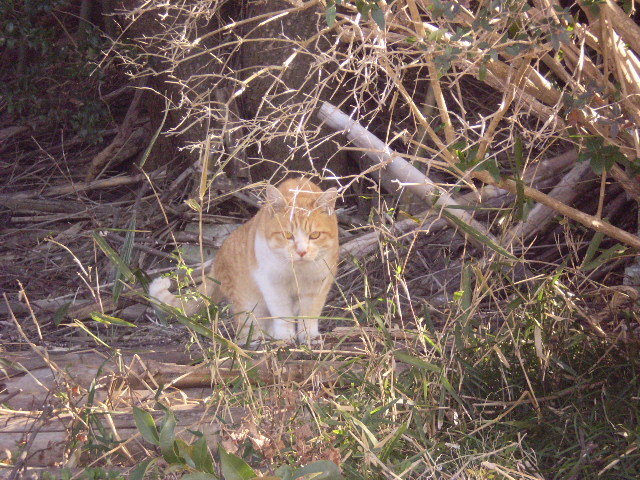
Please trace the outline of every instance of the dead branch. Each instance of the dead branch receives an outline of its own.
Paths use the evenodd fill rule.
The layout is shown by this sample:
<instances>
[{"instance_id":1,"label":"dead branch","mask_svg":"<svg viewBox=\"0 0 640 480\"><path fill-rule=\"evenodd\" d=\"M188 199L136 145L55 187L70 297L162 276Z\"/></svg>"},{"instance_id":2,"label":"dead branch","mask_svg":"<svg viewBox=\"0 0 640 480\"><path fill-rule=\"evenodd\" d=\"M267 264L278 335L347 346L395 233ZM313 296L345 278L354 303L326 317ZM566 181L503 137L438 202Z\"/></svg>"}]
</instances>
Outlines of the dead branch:
<instances>
[{"instance_id":1,"label":"dead branch","mask_svg":"<svg viewBox=\"0 0 640 480\"><path fill-rule=\"evenodd\" d=\"M85 178L85 182L89 182L93 181L107 164L116 164L129 158L144 148L144 144L150 137L150 131L145 125L146 121L141 125L136 125L138 122L140 104L144 90L143 88L137 88L132 101L116 136L111 143L93 158Z\"/></svg>"},{"instance_id":2,"label":"dead branch","mask_svg":"<svg viewBox=\"0 0 640 480\"><path fill-rule=\"evenodd\" d=\"M106 188L110 188L124 185L128 185L144 181L148 178L155 178L158 176L153 174L148 176L144 174L138 174L136 175L111 177L90 182L70 182L70 184L52 187L43 192L34 191L17 193L3 197L5 202L14 202L22 199L33 198L42 196L47 197L51 197Z\"/></svg>"},{"instance_id":3,"label":"dead branch","mask_svg":"<svg viewBox=\"0 0 640 480\"><path fill-rule=\"evenodd\" d=\"M439 218L435 218L435 213L431 211L416 217L420 220L411 219L407 219L396 222L387 230L377 229L373 232L356 237L341 245L340 250L340 256L345 259L350 258L356 258L360 259L372 254L379 250L379 243L382 237L391 237L395 239L399 236L404 236L417 230L427 233L432 233L442 230L448 226L447 222L443 219Z\"/></svg>"},{"instance_id":4,"label":"dead branch","mask_svg":"<svg viewBox=\"0 0 640 480\"><path fill-rule=\"evenodd\" d=\"M555 215L555 211L551 208L542 204L537 204L528 215L526 221L521 221L510 230L506 235L505 242L511 244L517 240L523 241L538 232L543 231L552 220ZM561 180L552 190L548 195L555 200L564 204L571 204L576 197L584 191L585 186L581 183L585 176L591 172L590 166L585 162L575 165Z\"/></svg>"},{"instance_id":5,"label":"dead branch","mask_svg":"<svg viewBox=\"0 0 640 480\"><path fill-rule=\"evenodd\" d=\"M527 186L523 186L524 195L589 228L604 234L636 249L640 249L640 238L593 216L587 214L558 201L551 197L533 188ZM516 182L512 180L503 178L497 181L487 172L477 172L472 172L473 177L484 182L506 190L514 194L518 193L518 187Z\"/></svg>"},{"instance_id":6,"label":"dead branch","mask_svg":"<svg viewBox=\"0 0 640 480\"><path fill-rule=\"evenodd\" d=\"M0 195L0 206L3 206L13 211L28 212L64 213L71 214L82 212L87 210L86 206L78 202L70 201L57 201L50 199L45 200L21 198L15 195L10 196Z\"/></svg>"},{"instance_id":7,"label":"dead branch","mask_svg":"<svg viewBox=\"0 0 640 480\"><path fill-rule=\"evenodd\" d=\"M12 126L6 127L0 130L0 143L5 142L13 137L29 131L30 129L29 127L16 125L17 126Z\"/></svg>"},{"instance_id":8,"label":"dead branch","mask_svg":"<svg viewBox=\"0 0 640 480\"><path fill-rule=\"evenodd\" d=\"M41 419L39 410L20 412L0 408L0 452L11 452L26 439L31 443L24 464L28 466L64 466L65 460L69 459L68 445L77 439L71 438L71 432L76 425L82 429L77 414L58 411ZM210 448L215 448L219 440L219 434L226 424L240 423L248 414L248 410L243 408L231 408L217 414L223 419L216 421L208 420L208 407L199 405L172 406L177 422L176 432L179 438L187 440L192 437L188 430L197 430L204 434ZM105 432L109 432L124 443L113 446L111 454L125 447L130 455L145 454L146 443L142 439L135 423L134 415L129 411L113 411L107 408L101 409L95 408L92 414L93 419L100 422ZM156 410L149 410L157 423L164 416L164 412Z\"/></svg>"},{"instance_id":9,"label":"dead branch","mask_svg":"<svg viewBox=\"0 0 640 480\"><path fill-rule=\"evenodd\" d=\"M362 366L354 366L342 361L290 359L275 361L271 354L252 353L250 362L227 358L197 365L168 363L171 356L161 356L154 354L124 352L122 356L111 358L97 351L90 351L78 353L50 353L45 350L40 358L21 353L15 354L9 353L3 354L6 363L10 361L8 375L2 381L4 387L0 395L0 403L16 409L36 409L43 405L49 393L57 388L60 378L86 392L96 379L101 386L96 395L97 400L103 398L106 392L120 384L137 391L147 388L155 389L160 384L181 389L199 387L209 387L213 384L232 381L246 377L251 382L275 384L282 382L306 383L310 381L325 383L335 383L346 370L362 374ZM191 361L187 356L174 356L176 361ZM122 365L129 365L125 370Z\"/></svg>"}]
</instances>

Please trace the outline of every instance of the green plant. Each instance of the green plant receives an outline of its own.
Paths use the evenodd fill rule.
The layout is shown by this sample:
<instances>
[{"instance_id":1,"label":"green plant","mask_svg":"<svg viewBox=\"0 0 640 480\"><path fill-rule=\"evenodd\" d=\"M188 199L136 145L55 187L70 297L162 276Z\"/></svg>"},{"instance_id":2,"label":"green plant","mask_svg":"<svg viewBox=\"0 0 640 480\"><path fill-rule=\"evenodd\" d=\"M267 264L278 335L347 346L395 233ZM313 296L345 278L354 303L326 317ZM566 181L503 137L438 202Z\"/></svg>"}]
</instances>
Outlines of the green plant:
<instances>
[{"instance_id":1,"label":"green plant","mask_svg":"<svg viewBox=\"0 0 640 480\"><path fill-rule=\"evenodd\" d=\"M106 106L95 98L98 85L103 81L102 69L96 69L95 63L105 46L105 40L98 28L85 22L85 35L78 39L70 39L69 31L75 28L69 22L74 18L65 11L73 8L72 2L65 0L10 0L0 4L0 48L5 49L5 58L11 59L1 71L0 95L6 102L6 111L22 123L34 127L45 124L54 125L72 130L85 142L95 144L102 141L102 132L110 118Z\"/></svg>"},{"instance_id":2,"label":"green plant","mask_svg":"<svg viewBox=\"0 0 640 480\"><path fill-rule=\"evenodd\" d=\"M588 162L595 174L599 174L607 172L616 164L630 168L636 173L640 171L640 162L637 158L631 163L616 145L605 145L605 139L602 137L591 136L586 138L586 142L579 155L578 160L582 162Z\"/></svg>"},{"instance_id":3,"label":"green plant","mask_svg":"<svg viewBox=\"0 0 640 480\"><path fill-rule=\"evenodd\" d=\"M176 437L175 430L177 423L175 416L171 410L162 405L157 405L166 413L159 429L150 413L134 406L134 418L138 429L146 441L158 447L163 458L169 465L170 471L187 472L182 478L186 480L250 480L268 477L260 477L242 458L227 452L220 443L218 447L219 467L222 473L221 477L217 474L213 458L203 435L199 432L189 431L198 438L191 445ZM343 480L340 470L334 463L327 461L319 461L300 468L285 466L278 468L275 473L278 477L270 477L285 480L294 480L300 478L313 478L317 480ZM134 480L142 480L145 474L157 461L160 457L145 460L135 469L130 478Z\"/></svg>"},{"instance_id":4,"label":"green plant","mask_svg":"<svg viewBox=\"0 0 640 480\"><path fill-rule=\"evenodd\" d=\"M80 474L76 474L70 469L64 468L54 474L50 472L43 472L40 480L121 480L125 480L126 477L121 474L120 472L107 470L100 468L90 468L84 469Z\"/></svg>"},{"instance_id":5,"label":"green plant","mask_svg":"<svg viewBox=\"0 0 640 480\"><path fill-rule=\"evenodd\" d=\"M370 0L355 0L355 6L358 12L363 15L364 19L370 16L380 29L385 29L385 17L384 12L380 7L377 2ZM331 27L335 22L337 11L337 7L345 3L349 3L349 0L329 0L327 3L327 7L325 15L327 24Z\"/></svg>"}]
</instances>

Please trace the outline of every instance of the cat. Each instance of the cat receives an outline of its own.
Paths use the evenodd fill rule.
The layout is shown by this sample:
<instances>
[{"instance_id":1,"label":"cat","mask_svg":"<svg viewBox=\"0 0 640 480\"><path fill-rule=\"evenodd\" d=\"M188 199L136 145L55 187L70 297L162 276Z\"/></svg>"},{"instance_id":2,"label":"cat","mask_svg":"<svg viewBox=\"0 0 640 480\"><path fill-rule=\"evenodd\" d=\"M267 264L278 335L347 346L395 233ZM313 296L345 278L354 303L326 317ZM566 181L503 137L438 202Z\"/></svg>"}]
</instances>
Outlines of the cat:
<instances>
[{"instance_id":1,"label":"cat","mask_svg":"<svg viewBox=\"0 0 640 480\"><path fill-rule=\"evenodd\" d=\"M238 324L237 340L242 343L250 342L254 347L259 340L282 340L288 342L296 341L309 345L319 341L318 320L336 273L339 249L337 219L335 213L335 204L338 193L334 187L324 191L308 179L303 177L284 181L278 188L267 184L265 202L256 215L229 235L215 257L214 264L199 288L201 295L217 303L224 299L229 302ZM174 307L182 307L188 317L204 307L202 299L183 300L169 292L170 280L165 277L154 279L149 288L149 296Z\"/></svg>"}]
</instances>

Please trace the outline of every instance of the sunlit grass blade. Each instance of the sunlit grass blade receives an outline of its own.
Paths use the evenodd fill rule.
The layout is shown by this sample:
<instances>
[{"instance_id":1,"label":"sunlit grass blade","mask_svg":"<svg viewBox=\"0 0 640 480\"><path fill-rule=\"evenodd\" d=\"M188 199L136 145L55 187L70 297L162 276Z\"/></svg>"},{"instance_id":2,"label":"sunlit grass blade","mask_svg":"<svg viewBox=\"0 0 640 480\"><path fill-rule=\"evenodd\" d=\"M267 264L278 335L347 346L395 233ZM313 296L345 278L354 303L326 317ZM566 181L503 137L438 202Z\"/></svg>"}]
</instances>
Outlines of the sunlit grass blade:
<instances>
[{"instance_id":1,"label":"sunlit grass blade","mask_svg":"<svg viewBox=\"0 0 640 480\"><path fill-rule=\"evenodd\" d=\"M88 328L85 324L80 321L76 319L73 321L73 325L81 329L97 343L107 348L111 348L108 344L101 339Z\"/></svg>"},{"instance_id":2,"label":"sunlit grass blade","mask_svg":"<svg viewBox=\"0 0 640 480\"><path fill-rule=\"evenodd\" d=\"M163 117L158 127L154 133L142 156L139 164L139 168L142 169L144 166L152 149L156 142L163 128L166 121L167 116L170 109L169 106L169 101L167 98L165 102L165 107Z\"/></svg>"},{"instance_id":3,"label":"sunlit grass blade","mask_svg":"<svg viewBox=\"0 0 640 480\"><path fill-rule=\"evenodd\" d=\"M130 265L132 257L136 230L136 218L134 215L130 221L129 228L125 234L125 238L120 255L122 260L125 265ZM123 272L117 265L114 274L114 285L112 294L112 298L114 305L117 305L124 286L122 280Z\"/></svg>"},{"instance_id":4,"label":"sunlit grass blade","mask_svg":"<svg viewBox=\"0 0 640 480\"><path fill-rule=\"evenodd\" d=\"M121 319L116 317L111 316L97 312L94 312L89 315L95 321L107 325L113 325L136 328L137 326L134 324Z\"/></svg>"},{"instance_id":5,"label":"sunlit grass blade","mask_svg":"<svg viewBox=\"0 0 640 480\"><path fill-rule=\"evenodd\" d=\"M582 263L583 266L589 263L593 259L597 252L604 237L604 233L600 232L596 232L591 240L583 258Z\"/></svg>"},{"instance_id":6,"label":"sunlit grass blade","mask_svg":"<svg viewBox=\"0 0 640 480\"><path fill-rule=\"evenodd\" d=\"M518 220L525 221L526 211L525 207L527 200L527 198L524 193L524 187L522 177L524 166L523 148L520 136L516 136L514 148L514 161L515 165L514 172L514 179L516 183L515 217Z\"/></svg>"},{"instance_id":7,"label":"sunlit grass blade","mask_svg":"<svg viewBox=\"0 0 640 480\"><path fill-rule=\"evenodd\" d=\"M442 209L442 214L450 220L464 232L469 235L477 241L481 243L497 253L511 260L518 261L518 259L501 246L479 231L456 216L447 211L447 207Z\"/></svg>"},{"instance_id":8,"label":"sunlit grass blade","mask_svg":"<svg viewBox=\"0 0 640 480\"><path fill-rule=\"evenodd\" d=\"M600 255L589 262L583 263L582 268L583 272L589 272L598 268L603 265L609 261L619 257L623 256L628 249L629 248L620 244L615 244L615 245L604 250L602 252Z\"/></svg>"},{"instance_id":9,"label":"sunlit grass blade","mask_svg":"<svg viewBox=\"0 0 640 480\"><path fill-rule=\"evenodd\" d=\"M94 231L92 234L94 240L99 247L108 258L115 264L127 281L134 281L135 276L128 265L116 251L109 245L104 237L98 231Z\"/></svg>"},{"instance_id":10,"label":"sunlit grass blade","mask_svg":"<svg viewBox=\"0 0 640 480\"><path fill-rule=\"evenodd\" d=\"M396 351L392 353L394 357L401 362L411 365L419 369L435 373L440 374L442 371L441 367L428 362L418 357L412 355L404 351Z\"/></svg>"}]
</instances>

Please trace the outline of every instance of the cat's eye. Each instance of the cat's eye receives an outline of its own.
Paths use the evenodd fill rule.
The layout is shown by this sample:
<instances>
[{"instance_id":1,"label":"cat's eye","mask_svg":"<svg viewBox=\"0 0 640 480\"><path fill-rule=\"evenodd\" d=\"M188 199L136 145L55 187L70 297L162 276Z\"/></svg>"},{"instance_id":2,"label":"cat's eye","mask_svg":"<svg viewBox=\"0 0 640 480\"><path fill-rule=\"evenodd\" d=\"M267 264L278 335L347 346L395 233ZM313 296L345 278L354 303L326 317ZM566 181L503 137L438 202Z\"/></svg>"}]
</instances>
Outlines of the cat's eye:
<instances>
[{"instance_id":1,"label":"cat's eye","mask_svg":"<svg viewBox=\"0 0 640 480\"><path fill-rule=\"evenodd\" d=\"M293 234L291 232L285 231L281 233L283 235L285 239L289 240L293 239Z\"/></svg>"},{"instance_id":2,"label":"cat's eye","mask_svg":"<svg viewBox=\"0 0 640 480\"><path fill-rule=\"evenodd\" d=\"M309 238L313 240L318 239L320 237L320 233L321 232L315 231L311 233L310 232Z\"/></svg>"}]
</instances>

